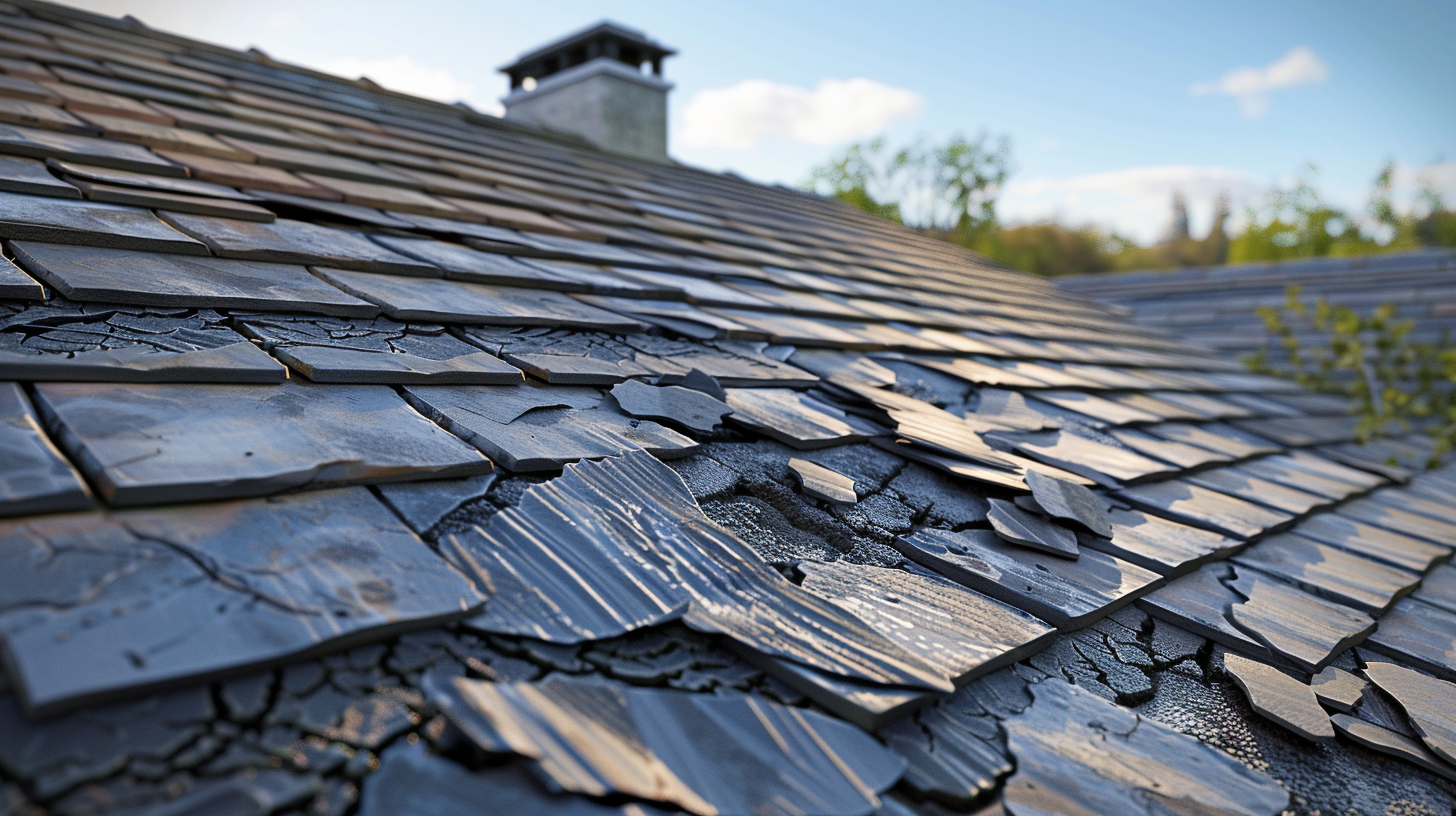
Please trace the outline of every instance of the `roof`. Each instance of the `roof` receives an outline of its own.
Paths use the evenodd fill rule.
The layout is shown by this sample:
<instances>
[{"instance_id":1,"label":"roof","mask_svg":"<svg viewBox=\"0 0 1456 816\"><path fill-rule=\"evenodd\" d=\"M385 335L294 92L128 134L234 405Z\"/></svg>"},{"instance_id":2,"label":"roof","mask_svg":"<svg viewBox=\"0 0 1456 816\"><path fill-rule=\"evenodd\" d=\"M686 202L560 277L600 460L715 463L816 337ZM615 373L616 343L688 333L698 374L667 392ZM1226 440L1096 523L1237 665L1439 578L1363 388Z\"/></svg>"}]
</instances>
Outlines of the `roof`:
<instances>
[{"instance_id":1,"label":"roof","mask_svg":"<svg viewBox=\"0 0 1456 816\"><path fill-rule=\"evenodd\" d=\"M1396 306L1396 317L1414 320L1413 341L1432 342L1456 328L1456 254L1444 249L1354 258L1324 258L1276 263L1255 263L1063 278L1057 283L1074 292L1125 307L1139 324L1179 333L1184 338L1230 354L1243 354L1264 348L1268 342L1262 321L1254 311L1260 307L1284 307L1289 286L1299 287L1301 299L1308 303L1321 298L1364 314L1385 303ZM1268 350L1278 355L1282 351L1274 343Z\"/></svg>"},{"instance_id":2,"label":"roof","mask_svg":"<svg viewBox=\"0 0 1456 816\"><path fill-rule=\"evenodd\" d=\"M0 813L908 813L991 807L1017 813L1194 811L1271 814L1296 809L1450 808L1450 698L1456 665L1454 472L1420 470L1431 449L1420 436L1356 446L1344 408L1044 282L818 197L680 166L638 163L479 115L54 5L0 1L0 369L0 640Z\"/></svg>"}]
</instances>

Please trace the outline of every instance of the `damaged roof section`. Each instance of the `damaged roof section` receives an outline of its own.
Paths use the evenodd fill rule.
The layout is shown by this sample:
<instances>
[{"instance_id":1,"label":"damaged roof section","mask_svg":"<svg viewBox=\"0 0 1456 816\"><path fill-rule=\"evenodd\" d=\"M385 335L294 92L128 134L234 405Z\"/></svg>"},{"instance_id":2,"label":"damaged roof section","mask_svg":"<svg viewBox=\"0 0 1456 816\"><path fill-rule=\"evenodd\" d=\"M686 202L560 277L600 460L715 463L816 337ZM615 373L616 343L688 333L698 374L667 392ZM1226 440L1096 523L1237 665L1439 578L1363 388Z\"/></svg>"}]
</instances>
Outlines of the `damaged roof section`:
<instances>
[{"instance_id":1,"label":"damaged roof section","mask_svg":"<svg viewBox=\"0 0 1456 816\"><path fill-rule=\"evenodd\" d=\"M1254 769L1129 707L1199 699L1158 713L1183 732L1245 704L1224 671L1242 679L1274 728L1337 733L1429 769L1449 767L1449 718L1431 706L1456 678L1453 473L1423 470L1434 449L1422 436L1355 444L1354 421L1335 405L1037 279L824 199L667 163L640 163L493 118L58 6L0 0L0 591L0 812L135 813L162 809L387 813L490 807L561 813L909 813L942 805L1142 812L1152 796L1237 813L1279 813L1291 800L1274 778L1332 811L1310 774ZM1439 810L1450 798L1382 766L1407 798ZM1277 702L1298 698L1302 716L1278 722Z\"/></svg>"}]
</instances>

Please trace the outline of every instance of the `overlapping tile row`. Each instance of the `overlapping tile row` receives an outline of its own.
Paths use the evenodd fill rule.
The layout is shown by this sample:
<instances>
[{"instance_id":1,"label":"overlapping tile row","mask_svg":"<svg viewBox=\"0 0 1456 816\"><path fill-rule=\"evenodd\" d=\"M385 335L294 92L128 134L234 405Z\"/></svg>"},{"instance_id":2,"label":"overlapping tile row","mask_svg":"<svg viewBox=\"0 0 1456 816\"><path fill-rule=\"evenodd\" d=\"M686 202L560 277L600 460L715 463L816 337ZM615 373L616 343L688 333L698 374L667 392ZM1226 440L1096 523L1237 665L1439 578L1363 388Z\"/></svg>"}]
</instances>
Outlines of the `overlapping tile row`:
<instances>
[{"instance_id":1,"label":"overlapping tile row","mask_svg":"<svg viewBox=\"0 0 1456 816\"><path fill-rule=\"evenodd\" d=\"M308 807L371 813L491 802L527 810L734 813L777 807L827 813L907 813L921 797L968 806L1000 788L1008 811L1129 809L1155 788L1178 802L1225 802L1225 812L1277 813L1287 801L1273 783L1221 753L1062 683L1111 688L1120 703L1144 695L1140 631L1169 632L1146 656L1148 666L1192 661L1212 641L1261 710L1280 713L1316 673L1354 669L1354 646L1399 699L1456 677L1456 514L1446 508L1456 475L1421 471L1432 450L1419 437L1358 445L1343 406L1128 323L1123 315L951 247L813 197L684 168L636 163L484 117L54 6L0 3L0 368L6 456L0 464L0 626L6 670L0 696L0 806L93 813L247 800L253 813ZM1358 707L1327 726L1362 742L1429 748L1441 768L1447 723L1421 708L1410 734ZM1159 764L1133 779L1086 757L1086 746L1110 727L1117 761ZM488 773L457 762L475 750L507 764Z\"/></svg>"}]
</instances>

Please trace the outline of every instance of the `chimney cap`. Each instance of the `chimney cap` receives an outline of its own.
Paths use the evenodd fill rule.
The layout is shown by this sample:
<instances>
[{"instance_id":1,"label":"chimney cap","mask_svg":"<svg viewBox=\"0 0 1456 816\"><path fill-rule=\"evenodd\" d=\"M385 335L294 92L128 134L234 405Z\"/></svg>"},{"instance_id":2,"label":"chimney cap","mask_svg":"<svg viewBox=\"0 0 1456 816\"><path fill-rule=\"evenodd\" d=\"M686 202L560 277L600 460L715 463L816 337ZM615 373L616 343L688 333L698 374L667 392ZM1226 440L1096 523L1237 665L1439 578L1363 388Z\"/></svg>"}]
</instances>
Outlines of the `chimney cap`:
<instances>
[{"instance_id":1,"label":"chimney cap","mask_svg":"<svg viewBox=\"0 0 1456 816\"><path fill-rule=\"evenodd\" d=\"M608 58L640 70L642 63L651 63L654 75L660 77L662 60L678 52L647 37L645 33L607 20L595 24L543 46L520 55L514 63L497 69L509 76L512 91L520 87L526 78L539 79L598 58Z\"/></svg>"}]
</instances>

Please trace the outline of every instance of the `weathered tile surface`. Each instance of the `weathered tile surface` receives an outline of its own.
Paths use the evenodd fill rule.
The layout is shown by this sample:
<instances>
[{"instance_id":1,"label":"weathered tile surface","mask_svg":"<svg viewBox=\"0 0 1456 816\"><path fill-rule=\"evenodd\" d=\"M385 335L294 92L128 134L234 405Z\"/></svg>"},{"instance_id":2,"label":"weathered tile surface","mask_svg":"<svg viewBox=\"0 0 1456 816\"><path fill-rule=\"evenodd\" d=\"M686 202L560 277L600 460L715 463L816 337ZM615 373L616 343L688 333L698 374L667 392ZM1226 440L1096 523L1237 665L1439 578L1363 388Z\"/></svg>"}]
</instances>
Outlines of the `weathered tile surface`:
<instances>
[{"instance_id":1,"label":"weathered tile surface","mask_svg":"<svg viewBox=\"0 0 1456 816\"><path fill-rule=\"evenodd\" d=\"M55 300L30 306L0 304L0 378L36 381L192 382L277 383L286 377L286 369L226 325L224 318L212 310L152 309L76 304Z\"/></svg>"},{"instance_id":2,"label":"weathered tile surface","mask_svg":"<svg viewBox=\"0 0 1456 816\"><path fill-rule=\"evenodd\" d=\"M438 557L362 487L198 507L68 515L4 523L8 566L0 575L5 587L0 616L10 674L30 710L52 711L195 678L210 677L308 653L342 639L363 640L464 615L482 600L468 581Z\"/></svg>"},{"instance_id":3,"label":"weathered tile surface","mask_svg":"<svg viewBox=\"0 0 1456 816\"><path fill-rule=\"evenodd\" d=\"M280 309L341 316L370 317L379 314L379 307L347 294L309 274L305 267L224 259L157 254L63 245L22 242L11 244L19 261L26 269L67 297L75 301L203 308Z\"/></svg>"},{"instance_id":4,"label":"weathered tile surface","mask_svg":"<svg viewBox=\"0 0 1456 816\"><path fill-rule=\"evenodd\" d=\"M519 370L498 358L453 336L442 325L406 324L384 318L364 319L327 318L257 313L236 316L238 326L247 336L259 340L265 349L294 370L316 382L401 384L509 384L523 381Z\"/></svg>"},{"instance_id":5,"label":"weathered tile surface","mask_svg":"<svg viewBox=\"0 0 1456 816\"><path fill-rule=\"evenodd\" d=\"M1447 680L1456 681L1456 614L1412 598L1406 598L1381 619L1379 628L1367 643L1369 648Z\"/></svg>"},{"instance_id":6,"label":"weathered tile surface","mask_svg":"<svg viewBox=\"0 0 1456 816\"><path fill-rule=\"evenodd\" d=\"M10 240L51 242L119 249L143 250L193 255L207 255L206 247L160 220L148 210L102 203L0 192L0 236Z\"/></svg>"},{"instance_id":7,"label":"weathered tile surface","mask_svg":"<svg viewBox=\"0 0 1456 816\"><path fill-rule=\"evenodd\" d=\"M27 195L48 196L76 199L81 197L80 192L73 186L55 177L48 171L45 163L37 160L0 155L0 191Z\"/></svg>"},{"instance_id":8,"label":"weathered tile surface","mask_svg":"<svg viewBox=\"0 0 1456 816\"><path fill-rule=\"evenodd\" d=\"M955 533L927 528L897 541L896 545L907 557L957 582L1026 611L1061 628L1074 628L1116 610L1156 585L1160 579L1157 574L1096 551L1086 551L1076 560L1041 554L1001 541L992 531L972 529Z\"/></svg>"},{"instance_id":9,"label":"weathered tile surface","mask_svg":"<svg viewBox=\"0 0 1456 816\"><path fill-rule=\"evenodd\" d=\"M823 715L795 710L755 697L699 695L661 689L640 689L561 679L535 684L493 684L461 680L441 690L437 698L456 725L486 750L514 752L532 758L539 773L562 789L600 796L617 794L677 806L696 814L754 814L771 809L850 816L878 807L878 795L904 773L904 761L858 729Z\"/></svg>"},{"instance_id":10,"label":"weathered tile surface","mask_svg":"<svg viewBox=\"0 0 1456 816\"><path fill-rule=\"evenodd\" d=\"M1206 562L1223 559L1244 545L1241 541L1209 531L1171 521L1136 510L1114 508L1108 514L1113 532L1109 539L1082 534L1078 540L1083 546L1097 549L1164 575L1179 575L1197 568Z\"/></svg>"},{"instance_id":11,"label":"weathered tile surface","mask_svg":"<svg viewBox=\"0 0 1456 816\"><path fill-rule=\"evenodd\" d=\"M41 426L27 396L16 383L0 383L0 449L6 453L0 460L0 515L13 516L83 509L91 505L90 489L52 443Z\"/></svg>"},{"instance_id":12,"label":"weathered tile surface","mask_svg":"<svg viewBox=\"0 0 1456 816\"><path fill-rule=\"evenodd\" d=\"M993 498L989 499L990 507L988 519L993 529L1000 538L1011 543L1075 560L1079 555L1076 534L1070 529L1060 526L1043 516L1023 509L1012 503Z\"/></svg>"},{"instance_id":13,"label":"weathered tile surface","mask_svg":"<svg viewBox=\"0 0 1456 816\"><path fill-rule=\"evenodd\" d=\"M756 388L728 388L727 403L733 410L731 421L754 429L770 437L796 448L807 450L860 441L881 432L875 426L811 395L786 389Z\"/></svg>"},{"instance_id":14,"label":"weathered tile surface","mask_svg":"<svg viewBox=\"0 0 1456 816\"><path fill-rule=\"evenodd\" d=\"M300 487L469 475L490 470L488 459L412 410L398 395L385 386L322 386L291 381L275 386L167 384L47 383L36 386L39 406L62 446L77 461L107 501L119 505L208 500L267 494Z\"/></svg>"},{"instance_id":15,"label":"weathered tile surface","mask_svg":"<svg viewBox=\"0 0 1456 816\"><path fill-rule=\"evenodd\" d=\"M1401 705L1414 728L1428 748L1456 768L1456 685L1395 664L1368 660L1363 673Z\"/></svg>"},{"instance_id":16,"label":"weathered tile surface","mask_svg":"<svg viewBox=\"0 0 1456 816\"><path fill-rule=\"evenodd\" d=\"M1014 814L1151 814L1177 811L1272 816L1285 810L1290 795L1270 777L1195 739L1109 703L1082 689L1052 680L1031 687L1036 701L1026 713L1006 723L1009 750L1017 759L1017 771L1008 779L1002 796L1008 811Z\"/></svg>"},{"instance_id":17,"label":"weathered tile surface","mask_svg":"<svg viewBox=\"0 0 1456 816\"><path fill-rule=\"evenodd\" d=\"M1271 529L1286 525L1292 518L1288 514L1256 505L1238 498L1177 479L1172 479L1117 491L1115 495L1146 511L1238 538L1247 539Z\"/></svg>"},{"instance_id":18,"label":"weathered tile surface","mask_svg":"<svg viewBox=\"0 0 1456 816\"><path fill-rule=\"evenodd\" d=\"M1235 562L1283 579L1314 593L1358 609L1379 614L1401 597L1415 588L1419 575L1313 541L1292 532L1266 539L1234 556Z\"/></svg>"},{"instance_id":19,"label":"weathered tile surface","mask_svg":"<svg viewBox=\"0 0 1456 816\"><path fill-rule=\"evenodd\" d=\"M1342 713L1350 713L1361 700L1367 683L1353 674L1337 667L1329 666L1313 676L1311 680L1311 687L1319 702Z\"/></svg>"},{"instance_id":20,"label":"weathered tile surface","mask_svg":"<svg viewBox=\"0 0 1456 816\"><path fill-rule=\"evenodd\" d=\"M1302 682L1267 664L1234 654L1224 656L1224 670L1243 691L1250 705L1256 712L1305 739L1316 741L1327 741L1336 738L1328 716L1321 707L1313 689Z\"/></svg>"},{"instance_id":21,"label":"weathered tile surface","mask_svg":"<svg viewBox=\"0 0 1456 816\"><path fill-rule=\"evenodd\" d=\"M1346 714L1334 714L1331 722L1341 734L1370 749L1393 756L1414 764L1439 776L1456 782L1456 773L1418 740Z\"/></svg>"},{"instance_id":22,"label":"weathered tile surface","mask_svg":"<svg viewBox=\"0 0 1456 816\"><path fill-rule=\"evenodd\" d=\"M179 213L167 213L162 217L176 229L198 240L219 257L269 262L319 265L372 272L435 276L439 271L431 265L393 252L371 241L364 234L290 219L281 219L267 223Z\"/></svg>"}]
</instances>

